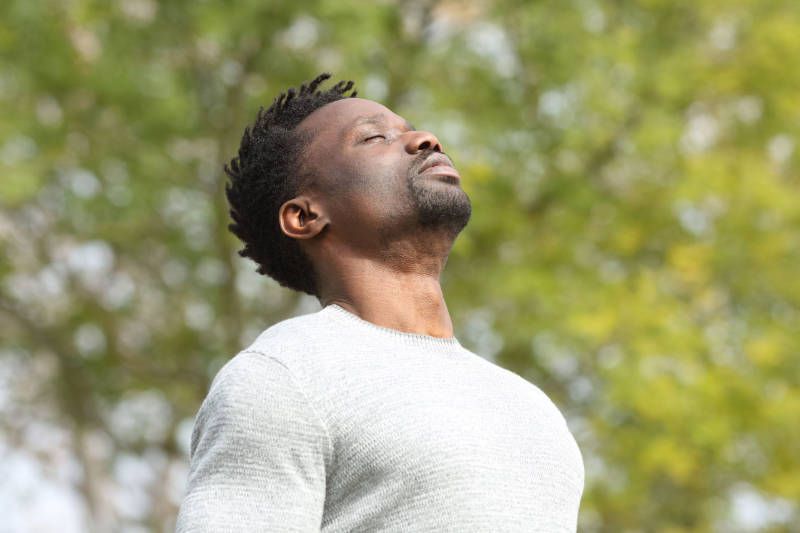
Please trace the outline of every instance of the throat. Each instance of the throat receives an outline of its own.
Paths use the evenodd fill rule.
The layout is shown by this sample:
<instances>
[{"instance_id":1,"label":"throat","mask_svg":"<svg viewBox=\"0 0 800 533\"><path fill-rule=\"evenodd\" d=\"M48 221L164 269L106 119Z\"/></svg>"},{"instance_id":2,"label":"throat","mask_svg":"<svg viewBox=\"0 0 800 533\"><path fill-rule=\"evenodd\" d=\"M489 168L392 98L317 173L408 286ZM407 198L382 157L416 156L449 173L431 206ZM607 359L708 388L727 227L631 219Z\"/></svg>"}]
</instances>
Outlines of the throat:
<instances>
[{"instance_id":1,"label":"throat","mask_svg":"<svg viewBox=\"0 0 800 533\"><path fill-rule=\"evenodd\" d=\"M434 276L412 272L399 271L372 264L362 264L358 267L350 269L335 280L330 280L321 291L320 302L323 306L336 304L359 317L380 326L405 332L445 338L453 337L453 326L439 282L438 273Z\"/></svg>"}]
</instances>

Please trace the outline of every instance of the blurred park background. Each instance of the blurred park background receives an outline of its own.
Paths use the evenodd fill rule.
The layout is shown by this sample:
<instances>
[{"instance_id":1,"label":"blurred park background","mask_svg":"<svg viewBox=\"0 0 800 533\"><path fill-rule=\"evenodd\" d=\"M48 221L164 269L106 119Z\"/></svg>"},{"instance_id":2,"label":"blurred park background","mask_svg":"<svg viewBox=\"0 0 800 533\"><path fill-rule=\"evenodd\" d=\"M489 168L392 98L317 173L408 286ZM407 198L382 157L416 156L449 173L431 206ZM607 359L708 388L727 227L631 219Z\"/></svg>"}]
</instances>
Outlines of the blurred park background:
<instances>
[{"instance_id":1,"label":"blurred park background","mask_svg":"<svg viewBox=\"0 0 800 533\"><path fill-rule=\"evenodd\" d=\"M186 481L188 443L195 414L218 368L272 323L320 308L316 300L284 290L235 254L240 245L228 231L222 165L235 153L243 128L280 91L325 71L356 81L361 96L383 102L420 128L435 132L458 165L473 203L473 219L455 245L442 284L462 344L537 384L562 408L583 452L587 477L578 530L588 532L800 532L800 68L800 2L793 0L334 1L214 0L11 0L0 6L0 532L171 531Z\"/></svg>"}]
</instances>

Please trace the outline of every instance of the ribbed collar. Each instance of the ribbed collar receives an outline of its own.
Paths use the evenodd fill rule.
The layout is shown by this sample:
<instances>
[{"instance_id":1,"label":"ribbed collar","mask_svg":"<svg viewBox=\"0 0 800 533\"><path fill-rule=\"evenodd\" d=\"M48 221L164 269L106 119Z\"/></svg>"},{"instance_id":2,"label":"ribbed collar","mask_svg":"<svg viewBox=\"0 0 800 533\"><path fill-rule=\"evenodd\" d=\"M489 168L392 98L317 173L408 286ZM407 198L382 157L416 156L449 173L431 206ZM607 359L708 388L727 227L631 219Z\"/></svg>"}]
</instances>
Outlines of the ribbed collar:
<instances>
[{"instance_id":1,"label":"ribbed collar","mask_svg":"<svg viewBox=\"0 0 800 533\"><path fill-rule=\"evenodd\" d=\"M421 334L405 332L377 325L361 318L336 304L329 304L319 312L341 322L350 324L370 331L376 334L387 336L396 341L423 348L448 351L461 351L463 348L455 336L444 338Z\"/></svg>"}]
</instances>

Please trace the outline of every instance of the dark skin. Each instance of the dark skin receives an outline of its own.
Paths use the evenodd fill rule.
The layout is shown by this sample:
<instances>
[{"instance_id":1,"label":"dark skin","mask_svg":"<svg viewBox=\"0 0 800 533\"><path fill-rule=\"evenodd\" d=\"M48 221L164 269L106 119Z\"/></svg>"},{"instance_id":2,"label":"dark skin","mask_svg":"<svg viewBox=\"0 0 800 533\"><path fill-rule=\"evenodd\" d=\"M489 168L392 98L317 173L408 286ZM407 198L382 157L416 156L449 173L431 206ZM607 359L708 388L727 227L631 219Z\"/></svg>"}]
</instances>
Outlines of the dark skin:
<instances>
[{"instance_id":1,"label":"dark skin","mask_svg":"<svg viewBox=\"0 0 800 533\"><path fill-rule=\"evenodd\" d=\"M309 115L298 127L299 132L312 135L301 166L309 181L300 194L282 205L278 214L282 232L298 241L313 263L318 281L318 298L323 307L333 303L374 324L401 331L445 338L453 336L453 327L440 284L440 277L455 238L463 225L448 224L447 216L426 225L420 216L420 198L427 199L428 210L434 217L449 212L436 206L470 203L461 187L459 174L442 150L440 142L432 133L414 130L408 122L381 104L358 98L347 98L326 105Z\"/></svg>"}]
</instances>

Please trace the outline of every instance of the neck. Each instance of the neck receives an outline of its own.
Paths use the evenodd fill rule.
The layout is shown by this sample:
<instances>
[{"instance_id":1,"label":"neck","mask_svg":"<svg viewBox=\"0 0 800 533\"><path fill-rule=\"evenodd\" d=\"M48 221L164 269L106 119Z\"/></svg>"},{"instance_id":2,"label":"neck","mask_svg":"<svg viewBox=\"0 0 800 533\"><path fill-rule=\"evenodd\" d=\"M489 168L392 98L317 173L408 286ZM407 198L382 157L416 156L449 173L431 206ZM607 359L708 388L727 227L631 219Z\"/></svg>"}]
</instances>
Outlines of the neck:
<instances>
[{"instance_id":1,"label":"neck","mask_svg":"<svg viewBox=\"0 0 800 533\"><path fill-rule=\"evenodd\" d=\"M439 277L446 261L446 255L435 257L410 257L406 254L401 261L393 254L388 258L384 252L379 259L341 255L334 261L328 262L324 271L320 273L320 303L324 306L336 304L363 319L380 326L406 332L445 338L453 336L453 325L442 293Z\"/></svg>"}]
</instances>

